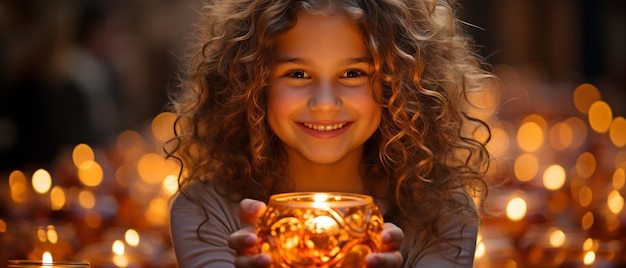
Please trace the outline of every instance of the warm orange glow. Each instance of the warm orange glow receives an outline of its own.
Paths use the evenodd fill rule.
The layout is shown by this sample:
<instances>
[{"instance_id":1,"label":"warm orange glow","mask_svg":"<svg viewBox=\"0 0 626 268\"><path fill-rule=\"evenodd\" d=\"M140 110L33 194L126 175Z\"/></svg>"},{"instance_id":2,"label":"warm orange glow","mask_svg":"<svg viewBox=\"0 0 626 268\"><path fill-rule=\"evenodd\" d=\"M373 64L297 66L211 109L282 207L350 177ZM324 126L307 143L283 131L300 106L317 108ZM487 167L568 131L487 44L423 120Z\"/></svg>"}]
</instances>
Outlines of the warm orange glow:
<instances>
[{"instance_id":1,"label":"warm orange glow","mask_svg":"<svg viewBox=\"0 0 626 268\"><path fill-rule=\"evenodd\" d=\"M519 156L516 160L514 164L514 172L517 179L523 182L526 182L530 181L537 175L539 167L539 162L537 158L532 154L526 153Z\"/></svg>"},{"instance_id":2,"label":"warm orange glow","mask_svg":"<svg viewBox=\"0 0 626 268\"><path fill-rule=\"evenodd\" d=\"M87 209L91 209L95 206L96 200L94 195L91 191L87 190L82 190L79 194L78 199L79 197L79 203L83 208Z\"/></svg>"},{"instance_id":3,"label":"warm orange glow","mask_svg":"<svg viewBox=\"0 0 626 268\"><path fill-rule=\"evenodd\" d=\"M589 178L593 175L596 170L596 159L594 155L588 152L585 152L580 155L577 159L576 166L576 170L579 176L583 178Z\"/></svg>"},{"instance_id":4,"label":"warm orange glow","mask_svg":"<svg viewBox=\"0 0 626 268\"><path fill-rule=\"evenodd\" d=\"M581 206L586 207L590 204L593 198L593 193L590 187L586 186L583 186L579 191L578 195L578 199Z\"/></svg>"},{"instance_id":5,"label":"warm orange glow","mask_svg":"<svg viewBox=\"0 0 626 268\"><path fill-rule=\"evenodd\" d=\"M95 160L95 156L94 152L90 146L86 144L82 143L75 146L72 153L72 159L74 164L77 168L81 166L84 162L89 161L93 161Z\"/></svg>"},{"instance_id":6,"label":"warm orange glow","mask_svg":"<svg viewBox=\"0 0 626 268\"><path fill-rule=\"evenodd\" d=\"M59 210L61 209L65 206L66 202L66 195L65 191L62 187L58 186L54 186L51 191L50 193L51 209L54 210Z\"/></svg>"},{"instance_id":7,"label":"warm orange glow","mask_svg":"<svg viewBox=\"0 0 626 268\"><path fill-rule=\"evenodd\" d=\"M556 123L550 130L548 135L549 141L552 147L557 150L561 151L568 148L572 144L574 135L569 125L564 123Z\"/></svg>"},{"instance_id":8,"label":"warm orange glow","mask_svg":"<svg viewBox=\"0 0 626 268\"><path fill-rule=\"evenodd\" d=\"M526 152L533 152L539 149L543 142L543 132L541 128L537 123L533 122L527 122L522 124L518 130L517 137L518 144L520 148Z\"/></svg>"},{"instance_id":9,"label":"warm orange glow","mask_svg":"<svg viewBox=\"0 0 626 268\"><path fill-rule=\"evenodd\" d=\"M588 119L590 125L593 130L599 133L606 133L609 129L613 120L613 116L612 111L610 107L606 102L602 101L597 101L592 104L589 110Z\"/></svg>"},{"instance_id":10,"label":"warm orange glow","mask_svg":"<svg viewBox=\"0 0 626 268\"><path fill-rule=\"evenodd\" d=\"M616 117L613 121L610 127L609 132L609 136L611 141L614 145L618 147L622 147L626 146L626 120L622 117Z\"/></svg>"},{"instance_id":11,"label":"warm orange glow","mask_svg":"<svg viewBox=\"0 0 626 268\"><path fill-rule=\"evenodd\" d=\"M601 99L601 95L598 89L594 86L590 84L586 83L580 85L575 89L573 98L575 106L578 111L582 113L587 114L592 103Z\"/></svg>"},{"instance_id":12,"label":"warm orange glow","mask_svg":"<svg viewBox=\"0 0 626 268\"><path fill-rule=\"evenodd\" d=\"M170 112L162 112L153 119L151 124L151 128L154 138L160 142L164 142L174 137L174 122L176 119L176 115Z\"/></svg>"},{"instance_id":13,"label":"warm orange glow","mask_svg":"<svg viewBox=\"0 0 626 268\"><path fill-rule=\"evenodd\" d=\"M543 176L543 184L546 189L551 190L558 190L564 185L566 177L565 170L559 165L551 165L544 171Z\"/></svg>"},{"instance_id":14,"label":"warm orange glow","mask_svg":"<svg viewBox=\"0 0 626 268\"><path fill-rule=\"evenodd\" d=\"M7 230L7 225L5 221L1 219L0 220L0 233L5 233Z\"/></svg>"},{"instance_id":15,"label":"warm orange glow","mask_svg":"<svg viewBox=\"0 0 626 268\"><path fill-rule=\"evenodd\" d=\"M32 177L32 183L34 190L38 193L42 194L46 193L50 190L52 182L52 180L51 176L46 170L42 169L37 169L34 173Z\"/></svg>"},{"instance_id":16,"label":"warm orange glow","mask_svg":"<svg viewBox=\"0 0 626 268\"><path fill-rule=\"evenodd\" d=\"M168 220L168 202L161 198L156 198L151 200L145 213L145 217L147 222L155 226L162 226L167 224Z\"/></svg>"},{"instance_id":17,"label":"warm orange glow","mask_svg":"<svg viewBox=\"0 0 626 268\"><path fill-rule=\"evenodd\" d=\"M491 154L495 157L499 157L504 155L508 151L510 143L508 133L501 128L495 127L491 129L491 141L487 144L487 148Z\"/></svg>"},{"instance_id":18,"label":"warm orange glow","mask_svg":"<svg viewBox=\"0 0 626 268\"><path fill-rule=\"evenodd\" d=\"M527 205L524 199L520 197L513 197L508 203L506 207L506 214L509 219L513 221L518 221L522 220L525 216L527 211Z\"/></svg>"},{"instance_id":19,"label":"warm orange glow","mask_svg":"<svg viewBox=\"0 0 626 268\"><path fill-rule=\"evenodd\" d=\"M39 241L42 242L46 242L47 240L47 234L46 230L43 229L43 227L39 227L37 230L36 235Z\"/></svg>"},{"instance_id":20,"label":"warm orange glow","mask_svg":"<svg viewBox=\"0 0 626 268\"><path fill-rule=\"evenodd\" d=\"M25 203L28 199L28 186L25 174L18 170L14 170L16 171L11 172L9 176L9 184L11 192L11 197L14 202L19 203Z\"/></svg>"},{"instance_id":21,"label":"warm orange glow","mask_svg":"<svg viewBox=\"0 0 626 268\"><path fill-rule=\"evenodd\" d=\"M484 243L481 241L480 240L476 246L475 254L475 258L480 259L478 258L482 258L485 254L486 251Z\"/></svg>"},{"instance_id":22,"label":"warm orange glow","mask_svg":"<svg viewBox=\"0 0 626 268\"><path fill-rule=\"evenodd\" d=\"M126 130L119 134L117 141L117 149L122 156L127 160L125 161L131 161L137 158L146 151L144 138L141 135L135 131L130 130Z\"/></svg>"},{"instance_id":23,"label":"warm orange glow","mask_svg":"<svg viewBox=\"0 0 626 268\"><path fill-rule=\"evenodd\" d=\"M128 245L135 247L139 244L140 240L140 239L139 235L137 231L133 229L128 229L125 233L125 240Z\"/></svg>"},{"instance_id":24,"label":"warm orange glow","mask_svg":"<svg viewBox=\"0 0 626 268\"><path fill-rule=\"evenodd\" d=\"M609 194L607 200L607 204L611 212L615 214L619 214L622 210L624 206L624 200L620 193L616 190L612 190Z\"/></svg>"},{"instance_id":25,"label":"warm orange glow","mask_svg":"<svg viewBox=\"0 0 626 268\"><path fill-rule=\"evenodd\" d=\"M177 176L179 168L179 165L175 161L167 159L163 156L155 153L147 153L142 156L139 160L137 167L137 169L141 179L148 183L153 184L161 184L168 176L173 175Z\"/></svg>"},{"instance_id":26,"label":"warm orange glow","mask_svg":"<svg viewBox=\"0 0 626 268\"><path fill-rule=\"evenodd\" d=\"M554 228L550 230L549 235L549 242L552 247L560 247L564 244L566 240L566 237L565 233L561 230L557 228Z\"/></svg>"},{"instance_id":27,"label":"warm orange glow","mask_svg":"<svg viewBox=\"0 0 626 268\"><path fill-rule=\"evenodd\" d=\"M584 256L584 264L586 265L590 265L594 263L595 261L595 252L591 251L587 251Z\"/></svg>"},{"instance_id":28,"label":"warm orange glow","mask_svg":"<svg viewBox=\"0 0 626 268\"><path fill-rule=\"evenodd\" d=\"M588 133L588 128L585 122L581 119L577 117L571 117L562 122L566 125L571 129L573 134L571 143L569 147L574 149L579 147L586 141Z\"/></svg>"},{"instance_id":29,"label":"warm orange glow","mask_svg":"<svg viewBox=\"0 0 626 268\"><path fill-rule=\"evenodd\" d=\"M47 231L46 233L47 239L50 243L55 244L58 242L58 234L54 226L52 225L48 225L47 227Z\"/></svg>"},{"instance_id":30,"label":"warm orange glow","mask_svg":"<svg viewBox=\"0 0 626 268\"><path fill-rule=\"evenodd\" d=\"M624 169L620 168L617 168L619 169L616 169L613 175L612 183L614 188L619 190L623 188L626 182L626 173Z\"/></svg>"},{"instance_id":31,"label":"warm orange glow","mask_svg":"<svg viewBox=\"0 0 626 268\"><path fill-rule=\"evenodd\" d=\"M44 264L48 264L48 265L53 263L53 259L51 254L49 254L51 253L47 251L43 253L42 258L42 263Z\"/></svg>"},{"instance_id":32,"label":"warm orange glow","mask_svg":"<svg viewBox=\"0 0 626 268\"><path fill-rule=\"evenodd\" d=\"M102 223L102 218L99 214L95 212L90 210L91 211L87 211L87 212L84 219L87 226L88 226L95 229L100 227Z\"/></svg>"},{"instance_id":33,"label":"warm orange glow","mask_svg":"<svg viewBox=\"0 0 626 268\"><path fill-rule=\"evenodd\" d=\"M582 218L581 223L581 225L584 230L588 230L589 229L593 226L595 219L593 213L589 212L586 212Z\"/></svg>"},{"instance_id":34,"label":"warm orange glow","mask_svg":"<svg viewBox=\"0 0 626 268\"><path fill-rule=\"evenodd\" d=\"M162 187L162 189L163 193L167 196L171 196L177 192L178 188L178 180L177 176L173 175L168 175L163 182Z\"/></svg>"},{"instance_id":35,"label":"warm orange glow","mask_svg":"<svg viewBox=\"0 0 626 268\"><path fill-rule=\"evenodd\" d=\"M594 240L591 238L587 238L583 243L583 249L584 251L588 251L594 249L594 244L595 246Z\"/></svg>"},{"instance_id":36,"label":"warm orange glow","mask_svg":"<svg viewBox=\"0 0 626 268\"><path fill-rule=\"evenodd\" d=\"M101 166L97 162L93 161L84 161L78 169L78 175L79 179L85 186L89 186L94 187L100 185L103 179L103 170Z\"/></svg>"},{"instance_id":37,"label":"warm orange glow","mask_svg":"<svg viewBox=\"0 0 626 268\"><path fill-rule=\"evenodd\" d=\"M125 246L123 241L119 240L115 240L113 244L112 245L112 250L115 255L123 255L125 252Z\"/></svg>"}]
</instances>

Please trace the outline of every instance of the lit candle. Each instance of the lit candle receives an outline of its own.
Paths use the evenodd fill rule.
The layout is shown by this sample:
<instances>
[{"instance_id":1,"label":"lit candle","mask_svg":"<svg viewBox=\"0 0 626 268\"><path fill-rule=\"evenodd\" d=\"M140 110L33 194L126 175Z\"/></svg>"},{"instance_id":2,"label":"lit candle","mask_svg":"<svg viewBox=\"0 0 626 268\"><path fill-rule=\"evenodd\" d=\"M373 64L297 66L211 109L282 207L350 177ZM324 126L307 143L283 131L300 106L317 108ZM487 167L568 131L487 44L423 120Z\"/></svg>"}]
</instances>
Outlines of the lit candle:
<instances>
[{"instance_id":1,"label":"lit candle","mask_svg":"<svg viewBox=\"0 0 626 268\"><path fill-rule=\"evenodd\" d=\"M320 267L363 267L365 255L369 253L378 251L380 246L380 236L383 226L383 218L370 196L345 193L287 193L275 195L270 198L266 212L262 217L257 230L260 252L271 254L275 267L307 267L311 266Z\"/></svg>"},{"instance_id":2,"label":"lit candle","mask_svg":"<svg viewBox=\"0 0 626 268\"><path fill-rule=\"evenodd\" d=\"M85 262L63 261L53 261L52 255L47 251L42 254L42 260L9 260L7 268L36 268L34 267L43 268L88 268L90 264Z\"/></svg>"}]
</instances>

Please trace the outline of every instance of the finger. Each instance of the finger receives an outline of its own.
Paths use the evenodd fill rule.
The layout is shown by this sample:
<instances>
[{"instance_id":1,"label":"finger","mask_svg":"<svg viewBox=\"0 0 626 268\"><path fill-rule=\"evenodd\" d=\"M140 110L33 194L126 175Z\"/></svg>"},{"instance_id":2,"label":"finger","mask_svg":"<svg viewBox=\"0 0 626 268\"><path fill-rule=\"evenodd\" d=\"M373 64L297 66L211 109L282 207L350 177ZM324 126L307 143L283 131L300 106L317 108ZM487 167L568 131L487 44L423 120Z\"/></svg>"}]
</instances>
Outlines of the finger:
<instances>
[{"instance_id":1,"label":"finger","mask_svg":"<svg viewBox=\"0 0 626 268\"><path fill-rule=\"evenodd\" d=\"M381 252L387 252L396 251L400 248L404 235L403 231L393 223L385 223L383 231L381 234L382 243Z\"/></svg>"},{"instance_id":2,"label":"finger","mask_svg":"<svg viewBox=\"0 0 626 268\"><path fill-rule=\"evenodd\" d=\"M257 238L252 227L245 227L233 233L228 237L227 241L230 248L236 251L237 255L251 255L256 253L255 246L257 242Z\"/></svg>"},{"instance_id":3,"label":"finger","mask_svg":"<svg viewBox=\"0 0 626 268\"><path fill-rule=\"evenodd\" d=\"M239 214L242 225L250 225L254 226L258 220L265 211L266 207L265 203L257 200L249 199L245 199L240 202Z\"/></svg>"},{"instance_id":4,"label":"finger","mask_svg":"<svg viewBox=\"0 0 626 268\"><path fill-rule=\"evenodd\" d=\"M399 251L393 251L395 252L381 253L372 253L367 256L365 260L367 268L373 268L394 267L401 267L403 259Z\"/></svg>"},{"instance_id":5,"label":"finger","mask_svg":"<svg viewBox=\"0 0 626 268\"><path fill-rule=\"evenodd\" d=\"M270 257L266 254L257 254L259 255L249 256L242 256L236 257L234 263L236 268L250 268L254 267L259 268L263 268L270 267L271 261Z\"/></svg>"}]
</instances>

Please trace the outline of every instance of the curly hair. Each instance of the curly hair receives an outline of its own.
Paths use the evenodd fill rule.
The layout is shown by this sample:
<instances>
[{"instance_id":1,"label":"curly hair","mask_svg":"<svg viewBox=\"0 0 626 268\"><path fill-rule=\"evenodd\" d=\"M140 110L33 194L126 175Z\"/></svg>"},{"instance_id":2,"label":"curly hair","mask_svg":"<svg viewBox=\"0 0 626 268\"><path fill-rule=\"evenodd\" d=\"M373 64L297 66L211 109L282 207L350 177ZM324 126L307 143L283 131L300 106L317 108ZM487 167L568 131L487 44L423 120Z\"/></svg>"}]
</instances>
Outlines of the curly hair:
<instances>
[{"instance_id":1,"label":"curly hair","mask_svg":"<svg viewBox=\"0 0 626 268\"><path fill-rule=\"evenodd\" d=\"M176 138L166 145L167 156L180 159L186 171L179 177L180 191L184 194L184 187L193 180L211 180L220 192L234 201L249 198L267 201L272 193L288 191L285 162L280 159L282 153L279 139L273 134L266 121L266 110L269 75L273 65L275 43L278 36L295 25L297 11L322 12L329 4L355 21L372 58L375 71L370 80L383 90L375 98L382 107L382 119L379 129L366 143L362 163L365 170L364 183L372 196L387 199L390 207L385 217L401 226L408 223L403 218L434 228L434 222L444 213L455 213L461 210L477 213L474 203L467 195L458 199L459 192L486 195L487 185L484 177L490 159L485 146L488 140L478 140L472 131L490 129L483 121L470 116L471 104L467 95L484 90L485 81L494 77L483 68L483 60L472 51L473 41L463 30L463 25L456 17L455 1L431 0L283 0L214 0L204 7L199 25L200 34L190 55L187 76L173 96L172 106L179 117L175 126Z\"/></svg>"}]
</instances>

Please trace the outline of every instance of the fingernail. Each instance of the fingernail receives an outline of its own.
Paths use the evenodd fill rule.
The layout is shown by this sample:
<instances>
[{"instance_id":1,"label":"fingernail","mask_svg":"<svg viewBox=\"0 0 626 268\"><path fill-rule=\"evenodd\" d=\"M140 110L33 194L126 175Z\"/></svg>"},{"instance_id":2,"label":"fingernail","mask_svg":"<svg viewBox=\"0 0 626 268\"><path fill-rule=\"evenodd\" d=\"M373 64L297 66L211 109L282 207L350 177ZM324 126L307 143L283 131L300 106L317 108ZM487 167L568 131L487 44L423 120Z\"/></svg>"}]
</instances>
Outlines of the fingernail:
<instances>
[{"instance_id":1,"label":"fingernail","mask_svg":"<svg viewBox=\"0 0 626 268\"><path fill-rule=\"evenodd\" d=\"M387 243L391 242L392 237L391 236L389 233L383 233L382 236L382 242Z\"/></svg>"},{"instance_id":2,"label":"fingernail","mask_svg":"<svg viewBox=\"0 0 626 268\"><path fill-rule=\"evenodd\" d=\"M261 254L257 259L257 264L261 266L269 266L271 262L271 260L269 256L265 254Z\"/></svg>"},{"instance_id":3,"label":"fingernail","mask_svg":"<svg viewBox=\"0 0 626 268\"><path fill-rule=\"evenodd\" d=\"M245 239L246 244L251 246L256 244L257 240L256 236L254 235L248 235Z\"/></svg>"},{"instance_id":4,"label":"fingernail","mask_svg":"<svg viewBox=\"0 0 626 268\"><path fill-rule=\"evenodd\" d=\"M249 212L253 214L257 213L260 208L261 203L255 203L250 207L250 211Z\"/></svg>"},{"instance_id":5,"label":"fingernail","mask_svg":"<svg viewBox=\"0 0 626 268\"><path fill-rule=\"evenodd\" d=\"M379 260L377 256L375 255L371 255L371 254L366 257L366 262L368 266L375 266L379 264Z\"/></svg>"}]
</instances>

